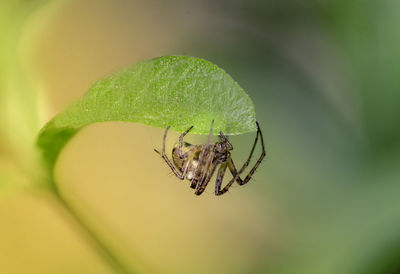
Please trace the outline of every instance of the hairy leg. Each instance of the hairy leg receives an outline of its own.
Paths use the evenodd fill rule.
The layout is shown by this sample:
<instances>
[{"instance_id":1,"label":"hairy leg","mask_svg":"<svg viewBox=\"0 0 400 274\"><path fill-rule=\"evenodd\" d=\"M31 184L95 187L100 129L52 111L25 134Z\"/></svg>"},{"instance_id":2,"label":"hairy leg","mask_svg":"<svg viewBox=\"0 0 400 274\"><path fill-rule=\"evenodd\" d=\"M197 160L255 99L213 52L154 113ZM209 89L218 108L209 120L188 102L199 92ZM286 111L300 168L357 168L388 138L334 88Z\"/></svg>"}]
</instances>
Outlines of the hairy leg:
<instances>
[{"instance_id":1,"label":"hairy leg","mask_svg":"<svg viewBox=\"0 0 400 274\"><path fill-rule=\"evenodd\" d=\"M197 186L195 193L197 195L201 195L203 193L211 179L216 170L216 168L218 165L219 164L215 164L211 167L210 171L204 181L200 181L200 182Z\"/></svg>"},{"instance_id":2,"label":"hairy leg","mask_svg":"<svg viewBox=\"0 0 400 274\"><path fill-rule=\"evenodd\" d=\"M232 151L233 147L231 143L230 143L228 139L221 130L220 133L220 139L225 142L225 143L230 151L231 149Z\"/></svg>"},{"instance_id":3,"label":"hairy leg","mask_svg":"<svg viewBox=\"0 0 400 274\"><path fill-rule=\"evenodd\" d=\"M199 160L198 165L194 173L191 185L192 186L194 185L194 181L198 180L197 179L197 176L203 172L204 172L204 168L205 166L204 161L204 157L206 157L207 151L207 150L211 150L209 143L210 143L211 137L212 136L214 120L212 120L209 133L208 138L207 144L203 146L202 150L199 156Z\"/></svg>"},{"instance_id":4,"label":"hairy leg","mask_svg":"<svg viewBox=\"0 0 400 274\"><path fill-rule=\"evenodd\" d=\"M215 155L215 148L210 146L210 151L208 151L208 153L207 157L204 162L204 166L203 170L202 175L197 186L195 194L199 195L203 192L210 180L215 171L218 164L217 163L213 163L213 159Z\"/></svg>"},{"instance_id":5,"label":"hairy leg","mask_svg":"<svg viewBox=\"0 0 400 274\"><path fill-rule=\"evenodd\" d=\"M225 163L222 163L218 171L217 178L216 177L215 195L221 195L225 193L226 191L224 192L223 193L221 189L222 185L223 179L226 172L227 165L226 161Z\"/></svg>"},{"instance_id":6,"label":"hairy leg","mask_svg":"<svg viewBox=\"0 0 400 274\"><path fill-rule=\"evenodd\" d=\"M168 126L166 129L164 134L162 147L162 151L161 155L162 157L171 169L176 177L182 180L184 179L186 175L185 172L181 174L179 172L171 162L168 158L165 153L165 145L166 141L167 133L170 127ZM156 149L154 149L155 151L156 152L160 154Z\"/></svg>"},{"instance_id":7,"label":"hairy leg","mask_svg":"<svg viewBox=\"0 0 400 274\"><path fill-rule=\"evenodd\" d=\"M185 158L185 154L184 156L182 152L183 143L183 139L186 134L194 127L192 126L190 127L186 130L186 131L181 134L179 138L178 155L181 159Z\"/></svg>"},{"instance_id":8,"label":"hairy leg","mask_svg":"<svg viewBox=\"0 0 400 274\"><path fill-rule=\"evenodd\" d=\"M266 154L265 151L264 143L262 133L260 129L258 122L257 125L257 129L258 127L257 135L249 156L247 160L243 166L238 172L231 157L228 158L227 163L228 166L233 176L233 177L223 189L219 191L220 192L216 195L221 195L227 192L232 185L235 181L240 185L244 185L245 184L249 181L256 170L261 163ZM254 151L256 144L257 144L258 136L260 136L262 149L262 153L256 163L251 170L247 175L243 181L240 177L241 174L248 165L250 161Z\"/></svg>"},{"instance_id":9,"label":"hairy leg","mask_svg":"<svg viewBox=\"0 0 400 274\"><path fill-rule=\"evenodd\" d=\"M239 185L243 185L247 183L251 178L251 177L262 161L266 154L265 149L264 142L261 130L258 123L256 121L258 130L257 131L257 135L255 139L254 143L249 156L247 160L239 171L237 171L237 170L232 159L229 160L228 166L232 174ZM256 163L248 174L245 178L243 181L240 177L241 174L249 164L253 154L256 145L258 140L258 137L260 137L261 145L262 149L262 153Z\"/></svg>"}]
</instances>

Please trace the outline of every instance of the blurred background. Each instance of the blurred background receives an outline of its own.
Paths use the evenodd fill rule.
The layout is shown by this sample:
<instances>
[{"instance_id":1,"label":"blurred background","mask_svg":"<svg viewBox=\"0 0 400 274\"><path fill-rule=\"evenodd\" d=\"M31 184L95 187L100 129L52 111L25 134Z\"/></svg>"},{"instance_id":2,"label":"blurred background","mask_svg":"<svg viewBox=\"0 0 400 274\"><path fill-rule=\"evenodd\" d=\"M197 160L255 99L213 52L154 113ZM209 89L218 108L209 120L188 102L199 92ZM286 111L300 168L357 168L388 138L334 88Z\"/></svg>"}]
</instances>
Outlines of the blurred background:
<instances>
[{"instance_id":1,"label":"blurred background","mask_svg":"<svg viewBox=\"0 0 400 274\"><path fill-rule=\"evenodd\" d=\"M175 54L202 57L222 67L240 84L253 100L267 146L267 156L250 183L243 187L235 186L224 196L214 197L212 184L201 197L194 196L189 186L170 175L168 168L152 149L160 147L163 130L130 123L102 123L85 128L66 146L56 166L56 179L65 197L103 239L109 248L134 273L232 273L315 274L400 273L400 29L400 2L392 0L315 0L155 1L90 1L5 0L0 6L0 273L116 273L86 240L84 233L52 197L39 187L41 174L34 142L40 128L57 113L84 94L92 82L120 68L148 58ZM234 147L233 157L238 166L247 157L255 134L230 137ZM176 134L170 134L169 147L178 139ZM199 137L189 135L189 141L199 141Z\"/></svg>"}]
</instances>

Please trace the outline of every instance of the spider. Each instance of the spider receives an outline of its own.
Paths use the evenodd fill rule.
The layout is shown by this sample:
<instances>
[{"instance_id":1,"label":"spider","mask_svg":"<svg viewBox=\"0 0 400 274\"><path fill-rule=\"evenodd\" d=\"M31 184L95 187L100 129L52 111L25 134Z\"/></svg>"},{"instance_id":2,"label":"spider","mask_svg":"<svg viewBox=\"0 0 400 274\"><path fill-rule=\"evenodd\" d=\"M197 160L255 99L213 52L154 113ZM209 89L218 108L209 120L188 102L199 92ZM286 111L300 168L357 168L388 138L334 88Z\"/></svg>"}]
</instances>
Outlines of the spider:
<instances>
[{"instance_id":1,"label":"spider","mask_svg":"<svg viewBox=\"0 0 400 274\"><path fill-rule=\"evenodd\" d=\"M173 165L165 153L165 144L169 128L169 125L166 129L163 137L162 150L161 154L158 150L154 149L156 153L160 154L171 169L175 176L181 180L188 179L191 183L190 187L195 189L195 195L201 195L218 167L215 190L215 195L221 195L227 192L235 181L240 185L246 184L259 166L266 154L264 144L262 133L257 121L257 133L249 157L238 172L231 157L230 151L233 150L233 146L228 140L226 136L220 130L219 139L215 144L210 144L210 140L212 133L213 121L212 121L208 138L208 144L203 144L193 145L183 141L184 136L193 128L193 125L180 135L178 144L173 147L172 154ZM245 169L249 164L251 159L259 137L261 138L262 153L257 161L243 181L240 176ZM228 167L233 177L223 189L222 187L223 178Z\"/></svg>"}]
</instances>

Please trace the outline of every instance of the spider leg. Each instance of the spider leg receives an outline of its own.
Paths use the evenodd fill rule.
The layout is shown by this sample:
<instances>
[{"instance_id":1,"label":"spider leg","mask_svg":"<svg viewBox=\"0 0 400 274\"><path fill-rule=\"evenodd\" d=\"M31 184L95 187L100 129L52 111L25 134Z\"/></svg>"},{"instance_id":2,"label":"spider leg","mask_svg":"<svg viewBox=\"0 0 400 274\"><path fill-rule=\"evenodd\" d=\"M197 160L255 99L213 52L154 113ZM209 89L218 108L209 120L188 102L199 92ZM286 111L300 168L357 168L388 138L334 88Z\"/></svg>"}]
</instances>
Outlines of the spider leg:
<instances>
[{"instance_id":1,"label":"spider leg","mask_svg":"<svg viewBox=\"0 0 400 274\"><path fill-rule=\"evenodd\" d=\"M215 155L215 150L213 146L209 146L209 149L211 150L207 151L206 157L207 156L204 160L204 165L202 175L200 179L200 182L203 182L206 177L206 176L212 165L213 159Z\"/></svg>"},{"instance_id":2,"label":"spider leg","mask_svg":"<svg viewBox=\"0 0 400 274\"><path fill-rule=\"evenodd\" d=\"M257 135L251 151L249 157L242 167L238 172L231 158L228 161L228 166L231 172L234 177L232 180L236 180L239 185L243 185L247 183L251 178L251 177L262 161L266 154L265 149L263 137L258 122L256 122L258 130L257 131ZM262 153L256 163L245 178L243 181L240 177L240 175L249 164L250 161L254 151L258 138L259 135L260 137L262 149Z\"/></svg>"},{"instance_id":3,"label":"spider leg","mask_svg":"<svg viewBox=\"0 0 400 274\"><path fill-rule=\"evenodd\" d=\"M190 127L184 132L180 135L179 139L178 154L181 159L185 158L185 156L187 157L187 155L185 155L182 154L183 140L184 136L194 127L192 126Z\"/></svg>"},{"instance_id":4,"label":"spider leg","mask_svg":"<svg viewBox=\"0 0 400 274\"><path fill-rule=\"evenodd\" d=\"M229 150L232 150L233 148L232 144L230 143L228 139L221 130L220 132L220 139L223 140L228 147Z\"/></svg>"},{"instance_id":5,"label":"spider leg","mask_svg":"<svg viewBox=\"0 0 400 274\"><path fill-rule=\"evenodd\" d=\"M200 153L197 166L194 172L193 178L191 182L191 188L196 189L198 184L199 184L204 180L205 174L207 171L208 165L207 161L209 157L210 151L211 147L207 145L203 145L203 147ZM197 175L201 175L200 179Z\"/></svg>"},{"instance_id":6,"label":"spider leg","mask_svg":"<svg viewBox=\"0 0 400 274\"><path fill-rule=\"evenodd\" d=\"M191 187L194 188L195 182L198 175L201 170L204 169L203 159L205 154L206 154L206 150L210 149L209 148L209 145L211 138L213 130L213 128L214 120L212 120L209 133L208 138L207 144L203 146L202 150L199 156L199 160L198 165L194 173L193 178L191 182Z\"/></svg>"},{"instance_id":7,"label":"spider leg","mask_svg":"<svg viewBox=\"0 0 400 274\"><path fill-rule=\"evenodd\" d=\"M211 170L204 181L200 181L198 185L197 186L195 193L197 195L201 195L204 191L206 188L212 177L215 172L216 168L218 164L214 164L211 168Z\"/></svg>"},{"instance_id":8,"label":"spider leg","mask_svg":"<svg viewBox=\"0 0 400 274\"><path fill-rule=\"evenodd\" d=\"M227 192L231 186L232 186L234 182L238 180L238 177L240 180L240 173L237 173L236 171L236 175L233 175L233 177L228 183L222 190L220 189L222 182L222 180L219 184L219 191L214 194L218 195L221 195ZM233 162L230 156L227 162L227 166L228 166L230 170L233 164Z\"/></svg>"},{"instance_id":9,"label":"spider leg","mask_svg":"<svg viewBox=\"0 0 400 274\"><path fill-rule=\"evenodd\" d=\"M223 178L226 172L227 164L228 166L227 162L223 163L222 163L218 171L217 178L216 177L215 195L221 195L227 191L227 190L223 192L222 190L221 192L222 181L223 183Z\"/></svg>"},{"instance_id":10,"label":"spider leg","mask_svg":"<svg viewBox=\"0 0 400 274\"><path fill-rule=\"evenodd\" d=\"M198 181L193 179L192 179L190 187L193 189L195 189L197 185Z\"/></svg>"},{"instance_id":11,"label":"spider leg","mask_svg":"<svg viewBox=\"0 0 400 274\"><path fill-rule=\"evenodd\" d=\"M203 192L211 178L211 177L215 171L217 164L213 163L213 159L215 155L215 148L210 146L210 151L209 151L204 163L205 164L203 170L202 175L197 185L195 195L199 195Z\"/></svg>"},{"instance_id":12,"label":"spider leg","mask_svg":"<svg viewBox=\"0 0 400 274\"><path fill-rule=\"evenodd\" d=\"M171 162L168 158L166 154L165 153L165 145L167 134L168 131L170 127L168 126L166 129L164 134L162 147L162 151L161 155L162 157L171 169L175 176L178 178L182 180L185 178L186 174L185 175L186 168L182 174L179 173L179 172ZM158 152L157 149L156 152Z\"/></svg>"}]
</instances>

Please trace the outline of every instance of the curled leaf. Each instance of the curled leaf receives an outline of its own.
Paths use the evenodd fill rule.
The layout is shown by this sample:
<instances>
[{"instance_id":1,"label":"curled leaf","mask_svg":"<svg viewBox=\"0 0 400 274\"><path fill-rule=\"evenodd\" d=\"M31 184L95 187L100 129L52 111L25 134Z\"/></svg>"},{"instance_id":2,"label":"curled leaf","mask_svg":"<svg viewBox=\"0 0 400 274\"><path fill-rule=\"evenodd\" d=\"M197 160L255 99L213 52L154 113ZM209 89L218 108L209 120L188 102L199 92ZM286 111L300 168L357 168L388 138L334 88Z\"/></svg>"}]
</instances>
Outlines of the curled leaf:
<instances>
[{"instance_id":1,"label":"curled leaf","mask_svg":"<svg viewBox=\"0 0 400 274\"><path fill-rule=\"evenodd\" d=\"M211 120L214 120L214 133L218 134L220 130L229 135L240 134L256 130L254 106L251 100L238 84L223 70L217 66L203 59L181 56L166 56L139 63L129 68L115 73L96 82L82 98L54 117L40 132L37 143L43 154L45 161L52 172L56 160L60 152L67 142L82 128L93 123L112 121L118 121L135 122L162 128L169 126L176 131L185 131L190 125L195 126L190 133L201 134L208 134Z\"/></svg>"}]
</instances>

